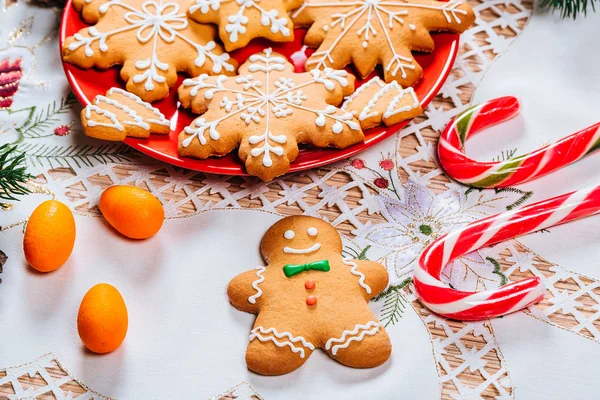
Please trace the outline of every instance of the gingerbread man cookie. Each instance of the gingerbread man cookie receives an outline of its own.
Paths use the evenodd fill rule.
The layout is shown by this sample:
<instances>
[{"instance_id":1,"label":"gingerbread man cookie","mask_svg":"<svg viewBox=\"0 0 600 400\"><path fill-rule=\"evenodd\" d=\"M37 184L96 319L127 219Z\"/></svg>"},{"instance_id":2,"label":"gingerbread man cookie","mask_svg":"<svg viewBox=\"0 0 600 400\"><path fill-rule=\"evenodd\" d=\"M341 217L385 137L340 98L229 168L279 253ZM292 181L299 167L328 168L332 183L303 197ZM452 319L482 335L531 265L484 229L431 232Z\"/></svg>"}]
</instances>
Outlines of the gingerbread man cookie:
<instances>
[{"instance_id":1,"label":"gingerbread man cookie","mask_svg":"<svg viewBox=\"0 0 600 400\"><path fill-rule=\"evenodd\" d=\"M234 73L236 64L222 48L213 41L216 34L214 27L199 24L188 19L178 0L72 0L76 10L81 12L83 19L92 25L67 38L62 50L63 60L83 68L97 67L103 69L122 64L121 78L126 81L127 90L136 94L145 101L152 102L168 96L169 88L176 84L178 71L185 72L192 76L208 73L215 74Z\"/></svg>"},{"instance_id":2,"label":"gingerbread man cookie","mask_svg":"<svg viewBox=\"0 0 600 400\"><path fill-rule=\"evenodd\" d=\"M210 23L219 25L219 35L227 51L230 51L244 47L254 38L263 37L276 42L289 42L294 40L293 24L288 12L301 6L303 0L195 0L188 10L192 18L201 23Z\"/></svg>"},{"instance_id":3,"label":"gingerbread man cookie","mask_svg":"<svg viewBox=\"0 0 600 400\"><path fill-rule=\"evenodd\" d=\"M302 6L291 14L296 27L310 27L305 39L305 44L310 47L319 47L306 62L306 69L329 67L339 69L353 62L361 78L366 78L379 63L383 66L384 78L386 82L397 81L401 86L406 87L414 85L422 75L422 69L412 55L412 51L432 52L435 46L429 32L444 31L460 33L467 29L475 20L475 14L468 4L452 0L448 2L425 0L305 0Z\"/></svg>"},{"instance_id":4,"label":"gingerbread man cookie","mask_svg":"<svg viewBox=\"0 0 600 400\"><path fill-rule=\"evenodd\" d=\"M258 314L250 334L246 355L246 362L249 369L263 375L279 375L291 372L301 366L316 348L321 348L332 358L345 365L358 368L375 367L385 362L391 354L391 343L386 331L368 306L368 301L383 291L388 282L388 274L383 266L375 262L342 258L342 238L331 225L319 219L305 216L292 216L278 221L265 234L260 245L262 254L268 265L240 274L229 283L227 292L232 305L240 310Z\"/></svg>"},{"instance_id":5,"label":"gingerbread man cookie","mask_svg":"<svg viewBox=\"0 0 600 400\"><path fill-rule=\"evenodd\" d=\"M362 141L364 136L359 124L351 113L338 108L344 97L354 92L354 77L343 70L334 70L329 68L302 73L295 73L293 65L282 56L268 49L253 55L239 68L239 75L235 77L202 75L196 78L185 80L179 90L179 98L183 106L202 116L196 119L180 133L178 153L182 156L190 156L203 159L212 156L222 156L239 147L239 156L245 164L247 173L268 181L287 172L291 163L299 155L298 143L306 143L318 147L344 148Z\"/></svg>"}]
</instances>

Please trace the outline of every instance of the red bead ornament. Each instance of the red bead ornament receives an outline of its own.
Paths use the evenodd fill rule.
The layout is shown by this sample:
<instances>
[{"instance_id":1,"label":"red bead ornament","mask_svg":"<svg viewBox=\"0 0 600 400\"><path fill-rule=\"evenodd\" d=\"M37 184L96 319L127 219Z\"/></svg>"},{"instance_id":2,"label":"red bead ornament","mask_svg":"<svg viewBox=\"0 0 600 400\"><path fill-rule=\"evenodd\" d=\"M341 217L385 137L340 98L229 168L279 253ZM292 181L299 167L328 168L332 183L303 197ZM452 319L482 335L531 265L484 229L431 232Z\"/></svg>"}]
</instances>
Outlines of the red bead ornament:
<instances>
[{"instance_id":1,"label":"red bead ornament","mask_svg":"<svg viewBox=\"0 0 600 400\"><path fill-rule=\"evenodd\" d=\"M317 297L313 295L311 295L306 298L306 304L310 306L312 306L316 304L317 302Z\"/></svg>"},{"instance_id":2,"label":"red bead ornament","mask_svg":"<svg viewBox=\"0 0 600 400\"><path fill-rule=\"evenodd\" d=\"M305 288L308 290L313 290L316 286L316 282L313 280L307 280L305 283Z\"/></svg>"}]
</instances>

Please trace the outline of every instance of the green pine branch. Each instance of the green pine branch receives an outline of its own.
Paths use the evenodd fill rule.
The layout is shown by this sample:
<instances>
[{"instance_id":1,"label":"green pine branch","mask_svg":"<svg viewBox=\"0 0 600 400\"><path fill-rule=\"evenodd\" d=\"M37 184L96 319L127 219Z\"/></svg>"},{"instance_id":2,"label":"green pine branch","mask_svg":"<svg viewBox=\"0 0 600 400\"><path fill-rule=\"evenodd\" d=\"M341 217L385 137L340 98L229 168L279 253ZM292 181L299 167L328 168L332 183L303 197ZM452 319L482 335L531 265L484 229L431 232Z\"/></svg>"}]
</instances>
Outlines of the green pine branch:
<instances>
[{"instance_id":1,"label":"green pine branch","mask_svg":"<svg viewBox=\"0 0 600 400\"><path fill-rule=\"evenodd\" d=\"M598 0L540 0L540 8L549 8L554 12L559 11L561 18L571 18L576 19L580 15L586 16L589 9L595 12L595 2Z\"/></svg>"},{"instance_id":2,"label":"green pine branch","mask_svg":"<svg viewBox=\"0 0 600 400\"><path fill-rule=\"evenodd\" d=\"M503 286L507 284L508 280L507 276L502 272L502 267L500 263L495 259L491 257L487 256L486 259L488 261L494 266L494 269L492 273L497 275L501 278L500 286Z\"/></svg>"},{"instance_id":3,"label":"green pine branch","mask_svg":"<svg viewBox=\"0 0 600 400\"><path fill-rule=\"evenodd\" d=\"M380 320L386 328L390 324L394 325L398 322L407 306L408 302L402 290L412 282L412 278L407 278L398 285L394 285L389 287L372 300L375 302L385 298L381 312L381 316Z\"/></svg>"},{"instance_id":4,"label":"green pine branch","mask_svg":"<svg viewBox=\"0 0 600 400\"><path fill-rule=\"evenodd\" d=\"M55 101L47 105L46 108L38 112L38 108L34 106L29 109L28 115L23 124L16 129L19 134L22 138L34 139L53 135L46 131L60 122L59 115L69 112L73 105L78 102L75 96L72 92L58 102Z\"/></svg>"},{"instance_id":5,"label":"green pine branch","mask_svg":"<svg viewBox=\"0 0 600 400\"><path fill-rule=\"evenodd\" d=\"M84 166L90 167L97 163L104 164L122 162L127 162L136 157L137 153L130 147L121 143L115 143L105 144L98 147L90 145L72 145L65 147L61 146L27 142L19 146L20 150L25 153L28 161L34 166L48 166L52 169L62 167L74 169Z\"/></svg>"},{"instance_id":6,"label":"green pine branch","mask_svg":"<svg viewBox=\"0 0 600 400\"><path fill-rule=\"evenodd\" d=\"M0 199L5 200L18 200L17 196L28 194L30 191L25 184L30 179L34 177L26 172L25 162L25 153L19 153L16 146L12 146L5 144L0 147Z\"/></svg>"}]
</instances>

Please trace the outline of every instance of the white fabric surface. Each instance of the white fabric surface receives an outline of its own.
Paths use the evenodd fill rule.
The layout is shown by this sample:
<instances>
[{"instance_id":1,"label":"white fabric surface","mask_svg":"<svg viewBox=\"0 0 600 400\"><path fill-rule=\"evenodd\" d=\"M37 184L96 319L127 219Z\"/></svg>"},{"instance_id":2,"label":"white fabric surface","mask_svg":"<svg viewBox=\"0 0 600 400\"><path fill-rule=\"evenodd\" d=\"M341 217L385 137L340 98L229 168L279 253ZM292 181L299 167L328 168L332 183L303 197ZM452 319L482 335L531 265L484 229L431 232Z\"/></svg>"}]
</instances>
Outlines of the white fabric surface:
<instances>
[{"instance_id":1,"label":"white fabric surface","mask_svg":"<svg viewBox=\"0 0 600 400\"><path fill-rule=\"evenodd\" d=\"M516 95L522 104L522 114L515 120L475 137L468 145L469 154L477 154L477 159L490 159L498 154L498 149L518 149L517 154L531 151L543 144L560 138L600 121L600 43L597 39L600 35L600 13L589 14L587 19L579 18L575 22L536 12L528 26L506 54L494 63L476 92L473 104L504 95ZM519 313L493 321L494 330L500 347L509 364L517 399L593 399L590 382L596 380L600 355L600 348L594 342ZM545 258L570 270L599 279L600 246L599 215L550 229L545 233L537 233L522 237L520 241ZM532 202L600 183L600 154L593 154L582 161L540 179L520 185L521 189L534 191Z\"/></svg>"},{"instance_id":2,"label":"white fabric surface","mask_svg":"<svg viewBox=\"0 0 600 400\"><path fill-rule=\"evenodd\" d=\"M211 211L194 217L167 220L158 235L147 241L124 240L100 218L76 217L77 239L74 252L66 264L54 273L40 274L27 267L23 259L10 258L2 277L12 284L0 287L0 360L3 365L16 365L51 351L57 354L74 375L96 391L122 399L200 399L209 397L242 381L247 381L266 399L306 399L309 392L309 399L363 399L374 395L386 400L401 395L413 399L434 399L438 397L437 372L431 356L431 344L425 327L415 313L406 313L401 323L387 329L394 347L391 359L380 367L361 371L343 366L316 350L305 365L292 373L281 377L262 377L247 371L244 360L245 350L255 316L238 311L229 304L225 292L229 280L239 273L264 264L258 252L259 240L268 227L280 217L264 212L236 210L227 212ZM88 352L78 338L76 324L78 306L86 290L100 282L108 282L119 289L128 306L129 330L125 342L116 352L100 356ZM22 254L20 229L6 231L4 250L7 254Z\"/></svg>"},{"instance_id":3,"label":"white fabric surface","mask_svg":"<svg viewBox=\"0 0 600 400\"><path fill-rule=\"evenodd\" d=\"M513 120L474 137L468 144L468 153L479 159L490 159L498 154L499 149L517 149L517 154L528 152L600 121L600 41L596 40L600 35L600 13L590 13L587 18L579 18L575 21L561 19L554 15L536 12L529 25L506 53L493 64L475 94L473 104L500 96L513 95L520 100L522 107L521 115ZM521 241L550 260L567 268L593 277L600 278L596 260L600 257L600 232L597 228L600 217L592 217L563 226L550 229L550 233L538 233L523 237ZM521 189L533 191L532 202L583 188L600 184L600 153L596 153L576 163L537 180L520 185Z\"/></svg>"}]
</instances>

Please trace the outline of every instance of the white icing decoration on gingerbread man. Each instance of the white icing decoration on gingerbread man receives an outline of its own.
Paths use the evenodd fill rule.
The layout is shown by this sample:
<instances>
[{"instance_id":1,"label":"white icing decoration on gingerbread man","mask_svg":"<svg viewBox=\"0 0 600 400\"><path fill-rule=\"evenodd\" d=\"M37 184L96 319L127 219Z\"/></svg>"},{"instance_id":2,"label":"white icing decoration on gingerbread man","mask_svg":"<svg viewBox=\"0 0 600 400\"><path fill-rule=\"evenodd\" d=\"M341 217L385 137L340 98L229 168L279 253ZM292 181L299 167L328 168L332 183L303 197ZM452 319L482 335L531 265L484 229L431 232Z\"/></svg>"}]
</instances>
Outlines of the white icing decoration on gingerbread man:
<instances>
[{"instance_id":1,"label":"white icing decoration on gingerbread man","mask_svg":"<svg viewBox=\"0 0 600 400\"><path fill-rule=\"evenodd\" d=\"M283 332L279 333L275 328L270 328L266 329L261 326L258 326L252 330L248 340L250 341L257 339L264 342L269 341L273 342L276 346L280 347L289 346L293 353L298 353L302 359L306 356L303 348L294 346L295 343L300 342L305 347L311 350L315 349L314 345L301 336L294 337L290 332ZM276 339L288 338L290 341L280 341ZM262 336L261 334L265 335L267 336Z\"/></svg>"},{"instance_id":2,"label":"white icing decoration on gingerbread man","mask_svg":"<svg viewBox=\"0 0 600 400\"><path fill-rule=\"evenodd\" d=\"M327 341L325 348L327 350L331 350L332 354L336 355L338 350L347 348L351 342L355 341L359 342L363 340L365 336L371 336L376 334L379 330L382 325L378 322L374 321L370 321L366 324L358 324L351 330L345 330L339 338L332 338ZM332 347L333 343L341 343L339 344ZM354 336L359 333L357 332L361 332L358 336ZM347 339L345 338L351 336Z\"/></svg>"}]
</instances>

